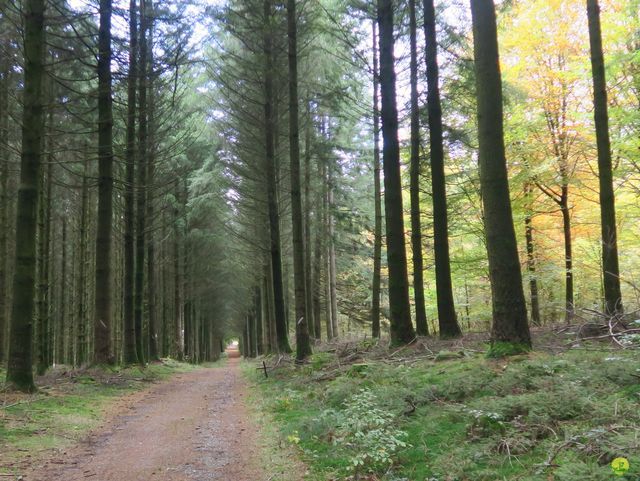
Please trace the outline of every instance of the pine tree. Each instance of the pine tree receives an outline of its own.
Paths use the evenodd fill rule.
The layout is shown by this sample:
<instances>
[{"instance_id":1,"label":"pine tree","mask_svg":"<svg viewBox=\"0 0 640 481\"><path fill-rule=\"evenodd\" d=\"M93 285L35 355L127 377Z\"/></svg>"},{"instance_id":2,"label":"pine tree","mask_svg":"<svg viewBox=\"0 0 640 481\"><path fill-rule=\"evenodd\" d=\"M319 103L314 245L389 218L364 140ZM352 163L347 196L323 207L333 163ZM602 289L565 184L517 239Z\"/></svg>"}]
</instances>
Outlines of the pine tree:
<instances>
[{"instance_id":1,"label":"pine tree","mask_svg":"<svg viewBox=\"0 0 640 481\"><path fill-rule=\"evenodd\" d=\"M391 338L392 343L409 343L416 337L411 321L406 254L405 246L398 132L398 116L396 98L396 77L394 67L394 43L393 2L389 0L377 0L379 31L381 114L383 145L383 157L387 251L389 275L389 298L390 304Z\"/></svg>"},{"instance_id":2,"label":"pine tree","mask_svg":"<svg viewBox=\"0 0 640 481\"><path fill-rule=\"evenodd\" d=\"M444 159L442 113L439 84L439 70L437 56L437 43L435 9L433 0L424 0L425 59L427 74L427 102L432 185L432 193L434 225L434 249L436 280L436 287L439 327L440 336L444 338L459 337L461 333L456 314L453 294L449 247L449 234Z\"/></svg>"},{"instance_id":3,"label":"pine tree","mask_svg":"<svg viewBox=\"0 0 640 481\"><path fill-rule=\"evenodd\" d=\"M32 367L32 339L35 289L37 208L43 141L44 135L42 82L44 75L43 57L45 40L44 35L44 20L45 4L44 0L28 0L24 7L24 51L25 59L21 164L16 227L16 260L13 284L13 297L7 377L7 383L20 391L31 392L35 390Z\"/></svg>"},{"instance_id":4,"label":"pine tree","mask_svg":"<svg viewBox=\"0 0 640 481\"><path fill-rule=\"evenodd\" d=\"M587 0L587 5L591 58L594 106L594 115L596 132L598 159L599 196L600 202L601 218L602 260L603 270L605 302L605 313L610 316L617 316L623 313L618 256L616 216L611 154L605 68L603 52L600 16L600 8L597 0Z\"/></svg>"},{"instance_id":5,"label":"pine tree","mask_svg":"<svg viewBox=\"0 0 640 481\"><path fill-rule=\"evenodd\" d=\"M98 180L98 216L96 240L95 301L94 342L94 361L98 364L110 364L114 362L111 337L112 315L112 274L111 270L112 254L113 180L113 130L111 61L112 57L111 32L112 0L100 0L100 16L98 42L98 158L99 163Z\"/></svg>"},{"instance_id":6,"label":"pine tree","mask_svg":"<svg viewBox=\"0 0 640 481\"><path fill-rule=\"evenodd\" d=\"M497 35L495 8L493 0L471 0L476 78L480 178L490 279L492 291L492 301L493 321L491 335L492 348L496 354L502 353L500 345L510 343L510 352L529 349L531 345L519 258L512 215L504 145L502 91Z\"/></svg>"}]
</instances>

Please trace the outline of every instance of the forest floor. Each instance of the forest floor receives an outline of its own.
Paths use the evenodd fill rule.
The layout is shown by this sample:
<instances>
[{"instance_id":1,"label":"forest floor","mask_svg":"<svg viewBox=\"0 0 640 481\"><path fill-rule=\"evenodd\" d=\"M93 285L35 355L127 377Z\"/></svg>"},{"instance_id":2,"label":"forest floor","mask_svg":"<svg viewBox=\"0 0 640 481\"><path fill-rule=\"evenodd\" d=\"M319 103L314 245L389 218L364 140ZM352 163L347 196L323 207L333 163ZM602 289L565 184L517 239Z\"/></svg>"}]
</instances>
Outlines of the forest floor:
<instances>
[{"instance_id":1,"label":"forest floor","mask_svg":"<svg viewBox=\"0 0 640 481\"><path fill-rule=\"evenodd\" d=\"M290 479L281 472L286 472L288 461L281 456L271 457L272 450L268 448L269 439L261 437L258 419L247 404L247 384L240 372L240 359L231 353L230 358L211 367L198 368L176 363L162 379L155 376L152 384L134 392L127 392L108 385L114 383L113 376L102 376L95 372L83 381L43 390L32 398L8 399L9 393L0 394L0 480L51 481L55 480L74 481L87 480L106 481L260 481L270 479ZM129 385L133 378L126 374L121 374L114 380ZM153 366L139 371L148 375L153 372ZM94 388L93 392L86 392L86 384ZM84 398L88 405L75 397ZM87 435L87 424L92 427Z\"/></svg>"},{"instance_id":2,"label":"forest floor","mask_svg":"<svg viewBox=\"0 0 640 481\"><path fill-rule=\"evenodd\" d=\"M252 394L278 427L282 443L294 447L309 470L307 480L416 481L581 481L640 480L640 354L637 346L624 349L606 336L593 340L581 340L580 326L534 329L534 352L502 359L486 358L488 333L471 333L461 339L445 341L421 337L411 346L391 350L386 343L363 338L316 346L309 363L299 366L290 357L272 356L247 365L245 372L260 394ZM625 457L630 466L627 472L613 473L612 461ZM260 370L263 360L269 369L267 379Z\"/></svg>"}]
</instances>

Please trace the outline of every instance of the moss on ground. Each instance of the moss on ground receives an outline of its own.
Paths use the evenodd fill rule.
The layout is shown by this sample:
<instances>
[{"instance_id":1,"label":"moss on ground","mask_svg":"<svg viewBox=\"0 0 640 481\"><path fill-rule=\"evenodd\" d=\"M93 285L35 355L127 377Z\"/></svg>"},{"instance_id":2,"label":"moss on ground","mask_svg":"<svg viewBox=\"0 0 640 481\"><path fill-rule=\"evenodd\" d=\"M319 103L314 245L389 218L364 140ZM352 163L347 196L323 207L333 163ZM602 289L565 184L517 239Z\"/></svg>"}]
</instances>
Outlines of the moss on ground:
<instances>
[{"instance_id":1,"label":"moss on ground","mask_svg":"<svg viewBox=\"0 0 640 481\"><path fill-rule=\"evenodd\" d=\"M60 366L52 370L44 376L37 379L39 389L37 393L30 395L6 391L0 382L0 474L10 474L22 460L31 459L52 448L63 448L77 442L101 421L107 408L121 396L147 387L151 383L165 379L176 373L198 369L194 366L167 359L143 368L136 366L125 368L93 368L81 370L73 370ZM0 369L0 379L4 380L6 372Z\"/></svg>"},{"instance_id":2,"label":"moss on ground","mask_svg":"<svg viewBox=\"0 0 640 481\"><path fill-rule=\"evenodd\" d=\"M369 479L425 481L488 481L503 480L558 481L640 479L640 367L637 351L586 350L577 349L555 354L537 352L504 359L490 359L482 352L465 353L464 357L420 359L369 359L361 355L351 367L337 362L335 354L317 353L304 368L282 363L266 378L253 367L245 371L262 394L261 409L275 420L280 429L281 441L293 445L310 469L309 479L347 479L355 473L352 466L354 446L341 443L345 435L340 415L355 394L364 390L373 393L380 409L393 414L393 430L406 432L408 446L394 454L391 469L377 470ZM627 457L631 467L625 477L614 477L610 464L615 457ZM366 467L358 473L366 474Z\"/></svg>"}]
</instances>

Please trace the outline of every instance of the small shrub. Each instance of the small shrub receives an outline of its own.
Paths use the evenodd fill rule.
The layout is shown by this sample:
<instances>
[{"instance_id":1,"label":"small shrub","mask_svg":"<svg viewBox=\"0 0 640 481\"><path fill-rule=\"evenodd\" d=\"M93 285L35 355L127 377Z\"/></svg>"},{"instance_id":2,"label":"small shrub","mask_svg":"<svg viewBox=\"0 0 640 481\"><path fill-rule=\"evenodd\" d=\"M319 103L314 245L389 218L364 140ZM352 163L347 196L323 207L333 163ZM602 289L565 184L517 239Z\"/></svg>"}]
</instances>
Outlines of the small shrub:
<instances>
[{"instance_id":1,"label":"small shrub","mask_svg":"<svg viewBox=\"0 0 640 481\"><path fill-rule=\"evenodd\" d=\"M320 370L330 363L333 357L331 354L324 352L319 352L314 354L310 358L310 363L313 370Z\"/></svg>"},{"instance_id":2,"label":"small shrub","mask_svg":"<svg viewBox=\"0 0 640 481\"><path fill-rule=\"evenodd\" d=\"M350 471L356 474L364 472L378 473L390 467L393 463L395 456L401 448L407 447L406 440L407 436L406 432L394 427L395 415L379 406L377 398L372 392L366 389L362 389L351 397L344 405L344 409L340 411L331 411L331 415L337 415L337 435L334 442L344 448L349 452Z\"/></svg>"},{"instance_id":3,"label":"small shrub","mask_svg":"<svg viewBox=\"0 0 640 481\"><path fill-rule=\"evenodd\" d=\"M471 438L481 438L490 436L499 433L504 433L505 429L505 425L500 414L493 412L487 412L480 410L472 410L467 411L475 418L469 428L468 433Z\"/></svg>"}]
</instances>

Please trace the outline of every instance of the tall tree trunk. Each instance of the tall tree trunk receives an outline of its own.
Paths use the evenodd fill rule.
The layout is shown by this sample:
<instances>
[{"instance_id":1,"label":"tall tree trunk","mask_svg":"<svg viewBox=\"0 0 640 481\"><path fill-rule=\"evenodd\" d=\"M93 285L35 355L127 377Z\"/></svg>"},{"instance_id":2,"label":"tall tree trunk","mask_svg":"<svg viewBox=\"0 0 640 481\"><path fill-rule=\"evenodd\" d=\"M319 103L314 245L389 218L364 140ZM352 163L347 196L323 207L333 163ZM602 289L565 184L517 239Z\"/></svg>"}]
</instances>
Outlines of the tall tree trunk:
<instances>
[{"instance_id":1,"label":"tall tree trunk","mask_svg":"<svg viewBox=\"0 0 640 481\"><path fill-rule=\"evenodd\" d=\"M414 296L416 319L416 334L423 336L429 335L428 330L425 303L424 287L421 222L420 199L420 175L421 171L420 152L420 115L418 93L417 39L416 0L409 0L410 34L410 116L411 120L410 131L410 201L411 223L411 234Z\"/></svg>"},{"instance_id":2,"label":"tall tree trunk","mask_svg":"<svg viewBox=\"0 0 640 481\"><path fill-rule=\"evenodd\" d=\"M529 349L531 345L518 251L512 215L504 145L502 91L494 0L471 0L476 78L480 179L485 219L485 229L492 295L493 322L491 336L492 347L498 352L498 343L511 343L514 350Z\"/></svg>"},{"instance_id":3,"label":"tall tree trunk","mask_svg":"<svg viewBox=\"0 0 640 481\"><path fill-rule=\"evenodd\" d=\"M453 294L450 260L448 222L444 160L442 113L439 85L439 70L437 56L437 42L434 0L424 0L425 61L427 72L427 102L432 182L432 194L434 225L434 250L438 315L440 337L445 338L459 337L461 332L457 319Z\"/></svg>"},{"instance_id":4,"label":"tall tree trunk","mask_svg":"<svg viewBox=\"0 0 640 481\"><path fill-rule=\"evenodd\" d=\"M335 230L333 214L334 209L333 176L333 172L330 166L328 166L327 194L328 198L327 209L328 231L328 241L329 277L328 281L329 289L329 303L331 314L332 332L334 337L339 337L339 332L337 298L337 271L336 262L335 239Z\"/></svg>"},{"instance_id":5,"label":"tall tree trunk","mask_svg":"<svg viewBox=\"0 0 640 481\"><path fill-rule=\"evenodd\" d=\"M264 53L265 63L264 82L265 94L264 107L266 150L267 189L270 235L270 246L275 315L275 324L277 339L277 348L279 352L292 352L289 345L286 318L283 283L279 211L277 195L277 178L274 139L275 130L273 77L274 73L273 60L273 45L271 26L273 14L271 0L265 0L263 4L264 8Z\"/></svg>"},{"instance_id":6,"label":"tall tree trunk","mask_svg":"<svg viewBox=\"0 0 640 481\"><path fill-rule=\"evenodd\" d=\"M263 300L260 286L256 285L254 288L254 307L256 318L256 355L261 355L264 353L263 332Z\"/></svg>"},{"instance_id":7,"label":"tall tree trunk","mask_svg":"<svg viewBox=\"0 0 640 481\"><path fill-rule=\"evenodd\" d=\"M374 140L373 164L374 178L374 246L372 292L372 306L371 311L372 333L372 337L376 338L380 338L380 302L381 280L382 234L382 206L380 148L380 123L379 100L379 77L377 21L372 21L373 39L373 118L374 122L373 126Z\"/></svg>"},{"instance_id":8,"label":"tall tree trunk","mask_svg":"<svg viewBox=\"0 0 640 481\"><path fill-rule=\"evenodd\" d=\"M96 239L95 301L94 348L94 361L98 364L110 364L114 362L111 337L112 315L112 282L111 263L112 253L113 179L113 134L111 62L112 56L111 39L112 0L100 0L99 7L100 14L98 44L98 158L99 162L98 183L98 219Z\"/></svg>"},{"instance_id":9,"label":"tall tree trunk","mask_svg":"<svg viewBox=\"0 0 640 481\"><path fill-rule=\"evenodd\" d=\"M145 362L145 339L143 331L144 296L146 233L147 225L146 216L147 172L147 88L147 13L145 0L140 0L139 6L140 22L138 93L139 98L138 123L137 188L137 216L135 270L134 324L135 328L137 357L140 364Z\"/></svg>"},{"instance_id":10,"label":"tall tree trunk","mask_svg":"<svg viewBox=\"0 0 640 481\"><path fill-rule=\"evenodd\" d=\"M391 340L393 344L411 342L416 336L411 322L406 253L405 246L398 130L398 119L396 95L396 76L394 68L394 45L393 4L392 0L377 0L378 11L380 62L381 113L383 144L383 152L387 253L389 276L389 289L391 332Z\"/></svg>"},{"instance_id":11,"label":"tall tree trunk","mask_svg":"<svg viewBox=\"0 0 640 481\"><path fill-rule=\"evenodd\" d=\"M156 292L156 268L154 231L152 227L155 213L153 192L155 177L156 147L156 121L155 117L156 111L154 81L155 77L154 70L153 42L154 22L155 14L152 0L147 0L147 13L146 18L149 35L147 48L148 56L146 75L148 79L148 89L149 94L148 107L148 120L147 191L147 210L146 214L149 224L147 243L147 274L148 304L149 360L159 360Z\"/></svg>"},{"instance_id":12,"label":"tall tree trunk","mask_svg":"<svg viewBox=\"0 0 640 481\"><path fill-rule=\"evenodd\" d=\"M67 242L67 226L66 222L62 222L62 247L60 283L61 284L60 307L60 311L59 320L56 331L57 331L56 339L57 349L57 359L59 364L63 363L64 355L64 341L67 323L67 305L66 298L68 291L67 286L68 282L67 277L67 253L68 249Z\"/></svg>"},{"instance_id":13,"label":"tall tree trunk","mask_svg":"<svg viewBox=\"0 0 640 481\"><path fill-rule=\"evenodd\" d=\"M277 351L277 344L275 324L275 312L273 298L273 293L272 272L270 260L270 252L265 262L264 267L265 272L264 277L264 287L266 298L266 317L265 321L267 329L266 335L267 347L267 351L272 353Z\"/></svg>"},{"instance_id":14,"label":"tall tree trunk","mask_svg":"<svg viewBox=\"0 0 640 481\"><path fill-rule=\"evenodd\" d=\"M617 231L610 141L605 69L603 53L600 14L600 8L597 0L587 0L587 5L592 71L594 106L594 116L596 132L598 159L599 194L601 214L602 261L604 277L605 313L610 316L617 316L623 313L617 243Z\"/></svg>"},{"instance_id":15,"label":"tall tree trunk","mask_svg":"<svg viewBox=\"0 0 640 481\"><path fill-rule=\"evenodd\" d=\"M38 287L36 293L37 298L36 315L36 341L37 345L36 370L38 375L43 375L48 367L49 349L50 342L49 335L49 309L47 296L48 290L48 270L49 252L47 231L51 229L47 226L48 220L48 213L50 216L50 190L48 181L49 167L46 172L42 169L40 173L41 178L40 181L41 185L38 202L38 225L37 234L38 244L36 249L37 255L37 267L36 267Z\"/></svg>"},{"instance_id":16,"label":"tall tree trunk","mask_svg":"<svg viewBox=\"0 0 640 481\"><path fill-rule=\"evenodd\" d=\"M325 272L324 281L325 279L324 290L325 300L324 304L325 308L325 319L327 338L329 341L335 336L333 328L331 304L330 275L331 268L330 267L329 240L330 235L329 224L329 210L328 193L327 168L327 164L324 158L321 159L321 177L323 186L322 191L322 203L323 207L322 212L322 231L326 241L325 245L323 246L324 258L323 268Z\"/></svg>"},{"instance_id":17,"label":"tall tree trunk","mask_svg":"<svg viewBox=\"0 0 640 481\"><path fill-rule=\"evenodd\" d=\"M0 283L0 365L4 362L6 355L7 306L8 252L9 211L9 160L8 137L9 105L9 87L8 82L9 66L6 54L0 60L0 166Z\"/></svg>"},{"instance_id":18,"label":"tall tree trunk","mask_svg":"<svg viewBox=\"0 0 640 481\"><path fill-rule=\"evenodd\" d=\"M174 355L177 360L182 360L184 356L184 347L182 329L183 331L182 288L182 271L181 264L180 241L179 218L180 218L179 201L179 180L175 181L175 201L173 225L173 258L174 262L173 266L174 270L174 346Z\"/></svg>"},{"instance_id":19,"label":"tall tree trunk","mask_svg":"<svg viewBox=\"0 0 640 481\"><path fill-rule=\"evenodd\" d=\"M124 220L124 265L123 288L124 351L123 355L125 364L130 364L138 362L134 321L134 274L135 270L134 259L135 191L136 139L136 88L138 72L137 0L130 0L129 7L129 65L127 95L127 119L126 142L125 163Z\"/></svg>"},{"instance_id":20,"label":"tall tree trunk","mask_svg":"<svg viewBox=\"0 0 640 481\"><path fill-rule=\"evenodd\" d=\"M574 316L575 309L574 300L574 281L573 270L572 247L571 216L569 202L569 187L567 182L563 181L559 203L563 221L563 229L565 253L565 320L567 324L571 322Z\"/></svg>"},{"instance_id":21,"label":"tall tree trunk","mask_svg":"<svg viewBox=\"0 0 640 481\"><path fill-rule=\"evenodd\" d=\"M527 256L527 267L529 278L529 282L531 309L531 318L533 326L541 326L541 321L539 303L539 294L536 271L535 248L533 234L532 201L531 197L532 193L532 188L529 183L525 183L524 188L524 195L527 202L524 222L525 224L525 233Z\"/></svg>"},{"instance_id":22,"label":"tall tree trunk","mask_svg":"<svg viewBox=\"0 0 640 481\"><path fill-rule=\"evenodd\" d=\"M303 211L304 219L305 270L306 309L309 329L314 339L321 340L321 327L320 320L315 317L315 312L313 307L312 254L311 227L311 212L312 208L311 197L311 163L312 155L311 136L312 122L309 105L307 102L305 129L304 175L304 207Z\"/></svg>"},{"instance_id":23,"label":"tall tree trunk","mask_svg":"<svg viewBox=\"0 0 640 481\"><path fill-rule=\"evenodd\" d=\"M15 271L13 281L13 297L7 377L7 383L21 391L31 392L35 390L32 368L32 326L34 309L37 211L40 171L44 132L43 114L42 82L44 74L43 62L44 42L44 16L45 4L44 0L28 0L24 6L24 79L22 143L20 183L16 219L16 236Z\"/></svg>"},{"instance_id":24,"label":"tall tree trunk","mask_svg":"<svg viewBox=\"0 0 640 481\"><path fill-rule=\"evenodd\" d=\"M86 286L87 278L86 272L87 262L87 232L88 224L87 220L89 196L88 189L88 161L89 163L87 148L83 153L83 169L81 199L81 207L79 233L80 240L79 259L78 298L79 298L77 315L78 319L76 328L77 342L75 361L77 365L83 365L87 359L86 336L87 304Z\"/></svg>"},{"instance_id":25,"label":"tall tree trunk","mask_svg":"<svg viewBox=\"0 0 640 481\"><path fill-rule=\"evenodd\" d=\"M325 237L324 206L324 192L325 186L323 181L317 190L315 201L314 217L315 229L313 268L312 281L313 285L312 289L313 293L313 316L316 326L316 336L320 340L322 331L321 318L322 279L323 257L323 238ZM317 174L318 178L323 179L323 175L322 160L321 156L317 156ZM327 338L330 339L328 331Z\"/></svg>"},{"instance_id":26,"label":"tall tree trunk","mask_svg":"<svg viewBox=\"0 0 640 481\"><path fill-rule=\"evenodd\" d=\"M162 317L161 330L161 356L164 357L170 353L171 347L169 341L170 337L169 309L170 305L169 301L170 297L170 286L167 266L169 257L169 250L167 246L168 233L167 228L166 209L163 209L161 215L161 237L163 240L160 244L161 260L160 266L161 294Z\"/></svg>"},{"instance_id":27,"label":"tall tree trunk","mask_svg":"<svg viewBox=\"0 0 640 481\"><path fill-rule=\"evenodd\" d=\"M302 204L300 180L300 153L299 128L298 83L297 31L296 0L287 0L289 90L289 139L292 229L294 281L296 350L296 360L301 361L311 355L311 349L309 331L309 319L307 305L305 255L305 251L308 247L304 242Z\"/></svg>"}]
</instances>

